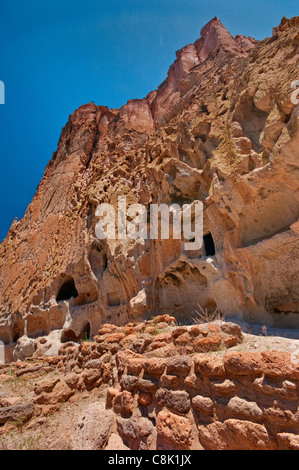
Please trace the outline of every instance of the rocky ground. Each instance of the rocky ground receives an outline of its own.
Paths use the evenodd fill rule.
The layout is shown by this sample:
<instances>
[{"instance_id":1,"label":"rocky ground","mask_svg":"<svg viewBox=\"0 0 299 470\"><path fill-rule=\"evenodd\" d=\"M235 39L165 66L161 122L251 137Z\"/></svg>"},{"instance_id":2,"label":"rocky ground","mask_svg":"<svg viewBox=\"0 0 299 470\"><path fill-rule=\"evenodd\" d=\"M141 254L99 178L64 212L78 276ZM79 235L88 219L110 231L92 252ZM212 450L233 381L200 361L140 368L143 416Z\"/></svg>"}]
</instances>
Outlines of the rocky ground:
<instances>
[{"instance_id":1,"label":"rocky ground","mask_svg":"<svg viewBox=\"0 0 299 470\"><path fill-rule=\"evenodd\" d=\"M147 360L156 365L161 361L173 360L180 356L189 359L211 357L215 363L232 351L238 354L268 352L293 353L294 360L299 352L299 339L276 336L269 336L270 332L263 328L260 335L246 333L235 323L218 321L211 323L186 326L177 326L172 317L165 315L143 323L131 323L123 327L104 325L94 339L77 344L69 342L62 345L57 356L27 358L25 361L0 366L0 446L2 450L14 449L18 450L29 449L127 449L134 448L134 441L121 435L118 422L113 421L117 413L124 413L125 418L134 414L130 393L126 390L120 393L116 390L120 374L124 372L124 358L130 358L127 373L131 379L140 372L139 365L140 360ZM171 384L169 375L165 375L164 386L169 390L177 390L180 386ZM147 392L139 392L138 401L147 406ZM173 416L185 419L184 414L180 411ZM97 418L100 424L96 425ZM165 380L169 381L165 386Z\"/></svg>"}]
</instances>

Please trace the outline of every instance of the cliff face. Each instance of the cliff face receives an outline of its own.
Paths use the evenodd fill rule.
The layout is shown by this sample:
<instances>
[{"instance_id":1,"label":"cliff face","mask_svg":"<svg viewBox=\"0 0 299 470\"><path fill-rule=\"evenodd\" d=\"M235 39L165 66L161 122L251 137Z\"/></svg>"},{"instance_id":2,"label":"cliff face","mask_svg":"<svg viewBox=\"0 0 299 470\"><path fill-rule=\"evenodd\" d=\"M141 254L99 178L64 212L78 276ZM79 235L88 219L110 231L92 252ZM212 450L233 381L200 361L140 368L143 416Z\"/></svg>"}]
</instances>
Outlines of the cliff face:
<instances>
[{"instance_id":1,"label":"cliff face","mask_svg":"<svg viewBox=\"0 0 299 470\"><path fill-rule=\"evenodd\" d=\"M0 340L13 347L22 335L32 338L49 334L53 330L62 330L62 341L78 338L85 333L95 335L102 321L120 324L160 313L169 313L183 321L199 307L212 311L217 308L224 314L275 325L299 325L298 235L299 231L298 126L299 108L291 99L291 83L298 78L299 22L297 17L290 20L284 19L279 27L273 30L273 36L260 42L242 36L232 37L216 17L204 27L198 40L177 52L177 57L162 85L142 100L131 100L119 110L89 104L82 106L72 114L62 132L57 149L49 163L37 191L22 220L14 222L0 249ZM96 207L101 202L116 204L119 195L126 195L128 204L175 203L183 204L198 200L204 203L204 247L199 251L185 251L183 242L176 240L106 240L100 241L95 237Z\"/></svg>"}]
</instances>

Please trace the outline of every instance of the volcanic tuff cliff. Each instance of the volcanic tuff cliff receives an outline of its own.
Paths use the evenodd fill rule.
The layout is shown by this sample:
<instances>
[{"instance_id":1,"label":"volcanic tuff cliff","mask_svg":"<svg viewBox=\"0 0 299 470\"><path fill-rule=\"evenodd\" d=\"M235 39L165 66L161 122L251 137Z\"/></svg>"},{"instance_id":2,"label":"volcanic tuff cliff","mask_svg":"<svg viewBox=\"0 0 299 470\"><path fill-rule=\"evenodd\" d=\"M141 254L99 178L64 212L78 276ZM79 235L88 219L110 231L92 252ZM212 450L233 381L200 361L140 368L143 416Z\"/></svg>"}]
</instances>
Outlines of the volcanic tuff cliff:
<instances>
[{"instance_id":1,"label":"volcanic tuff cliff","mask_svg":"<svg viewBox=\"0 0 299 470\"><path fill-rule=\"evenodd\" d=\"M72 114L62 132L57 149L49 163L37 191L22 220L14 222L0 248L0 339L14 347L23 335L33 338L49 334L53 330L60 330L62 341L77 339L85 333L94 335L103 321L122 325L127 321L167 313L181 320L193 314L198 305L212 311L218 308L223 314L276 325L299 325L299 221L299 130L298 126L299 108L291 100L291 83L298 78L299 38L299 16L291 20L283 19L281 25L273 30L273 36L260 42L243 36L232 37L216 17L204 27L198 40L178 51L165 81L144 99L130 101L118 110L90 103L82 106ZM184 251L184 242L177 240L99 241L95 235L95 209L100 202L117 203L118 195L126 195L128 203L187 203L197 200L204 202L204 245L201 251Z\"/></svg>"}]
</instances>

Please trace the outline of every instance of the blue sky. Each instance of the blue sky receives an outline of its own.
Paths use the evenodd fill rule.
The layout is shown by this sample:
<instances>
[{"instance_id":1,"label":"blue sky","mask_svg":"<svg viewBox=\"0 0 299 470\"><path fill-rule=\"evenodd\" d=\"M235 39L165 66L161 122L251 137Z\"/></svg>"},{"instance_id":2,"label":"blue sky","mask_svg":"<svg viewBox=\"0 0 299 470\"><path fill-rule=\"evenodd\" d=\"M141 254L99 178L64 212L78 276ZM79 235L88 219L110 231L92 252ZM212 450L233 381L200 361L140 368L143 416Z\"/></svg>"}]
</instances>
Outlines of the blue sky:
<instances>
[{"instance_id":1,"label":"blue sky","mask_svg":"<svg viewBox=\"0 0 299 470\"><path fill-rule=\"evenodd\" d=\"M0 0L0 79L5 83L6 103L0 106L0 198L1 202L0 241L4 238L14 218L21 218L32 198L46 166L56 148L61 130L71 113L82 104L94 101L99 105L117 108L126 103L128 99L144 97L165 79L169 66L175 59L175 51L199 38L202 27L216 15L233 35L244 34L260 39L271 36L273 26L277 26L283 16L291 17L298 14L298 0L252 0L248 1L234 0L126 0Z\"/></svg>"}]
</instances>

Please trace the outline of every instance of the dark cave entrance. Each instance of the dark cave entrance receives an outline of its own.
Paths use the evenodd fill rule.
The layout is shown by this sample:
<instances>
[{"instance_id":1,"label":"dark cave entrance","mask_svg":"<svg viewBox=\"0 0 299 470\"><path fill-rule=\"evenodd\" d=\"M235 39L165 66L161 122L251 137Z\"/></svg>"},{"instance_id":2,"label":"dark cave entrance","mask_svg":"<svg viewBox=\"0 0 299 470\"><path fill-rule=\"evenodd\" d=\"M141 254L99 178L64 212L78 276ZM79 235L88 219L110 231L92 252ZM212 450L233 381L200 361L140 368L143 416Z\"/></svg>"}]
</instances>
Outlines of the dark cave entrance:
<instances>
[{"instance_id":1,"label":"dark cave entrance","mask_svg":"<svg viewBox=\"0 0 299 470\"><path fill-rule=\"evenodd\" d=\"M61 338L61 342L64 343L69 342L73 342L88 341L90 338L90 333L91 327L89 322L87 322L83 327L78 337L75 332L71 329L65 330L62 333Z\"/></svg>"},{"instance_id":2,"label":"dark cave entrance","mask_svg":"<svg viewBox=\"0 0 299 470\"><path fill-rule=\"evenodd\" d=\"M206 256L214 256L215 254L215 246L213 238L211 234L212 233L208 233L203 237L205 252L206 252Z\"/></svg>"},{"instance_id":3,"label":"dark cave entrance","mask_svg":"<svg viewBox=\"0 0 299 470\"><path fill-rule=\"evenodd\" d=\"M90 323L88 322L83 328L81 331L80 335L80 339L85 340L91 339L90 338Z\"/></svg>"},{"instance_id":4,"label":"dark cave entrance","mask_svg":"<svg viewBox=\"0 0 299 470\"><path fill-rule=\"evenodd\" d=\"M75 298L78 296L78 292L75 285L74 280L71 278L66 281L61 287L58 293L56 300L58 302L71 299L71 298Z\"/></svg>"}]
</instances>

